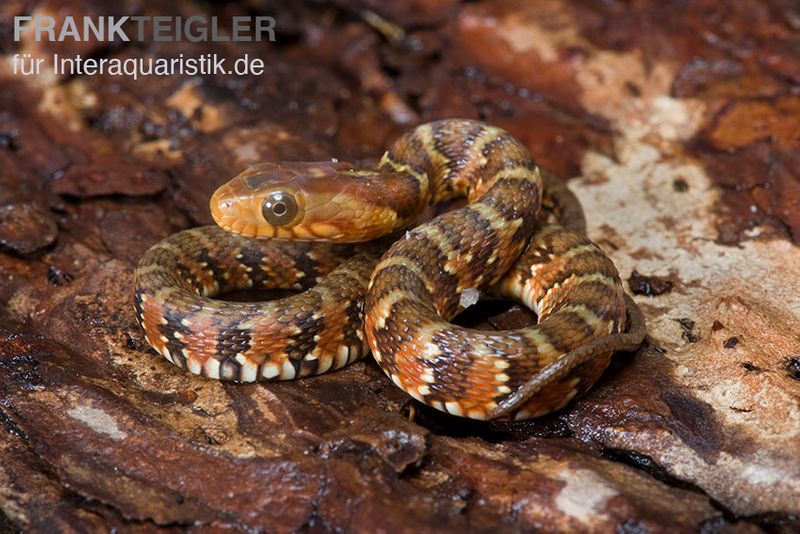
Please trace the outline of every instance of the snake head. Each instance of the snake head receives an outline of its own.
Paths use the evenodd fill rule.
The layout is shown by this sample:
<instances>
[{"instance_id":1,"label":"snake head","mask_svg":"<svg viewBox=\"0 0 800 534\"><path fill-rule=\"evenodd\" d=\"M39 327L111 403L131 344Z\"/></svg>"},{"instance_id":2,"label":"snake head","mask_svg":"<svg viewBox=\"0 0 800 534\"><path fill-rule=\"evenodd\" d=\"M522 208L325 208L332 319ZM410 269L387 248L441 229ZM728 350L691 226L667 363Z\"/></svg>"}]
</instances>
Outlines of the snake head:
<instances>
[{"instance_id":1,"label":"snake head","mask_svg":"<svg viewBox=\"0 0 800 534\"><path fill-rule=\"evenodd\" d=\"M285 162L259 164L249 168L222 186L211 196L210 209L215 222L225 230L246 236L305 240L351 242L368 241L390 232L406 222L398 216L397 210L388 204L386 199L392 194L392 176L387 177L374 171L358 171L352 164L337 162L309 163Z\"/></svg>"}]
</instances>

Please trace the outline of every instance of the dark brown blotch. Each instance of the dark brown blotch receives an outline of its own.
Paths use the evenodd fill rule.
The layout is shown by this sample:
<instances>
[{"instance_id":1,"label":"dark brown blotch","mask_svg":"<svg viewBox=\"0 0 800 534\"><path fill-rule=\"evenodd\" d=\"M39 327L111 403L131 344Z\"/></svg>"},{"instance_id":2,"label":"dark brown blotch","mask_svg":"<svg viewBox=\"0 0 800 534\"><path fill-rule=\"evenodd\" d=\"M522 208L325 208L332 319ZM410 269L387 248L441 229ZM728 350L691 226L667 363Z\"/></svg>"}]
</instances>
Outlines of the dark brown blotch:
<instances>
[{"instance_id":1,"label":"dark brown blotch","mask_svg":"<svg viewBox=\"0 0 800 534\"><path fill-rule=\"evenodd\" d=\"M628 280L629 287L632 293L638 295L643 295L651 297L657 296L671 291L673 287L673 282L669 278L651 275L643 275L634 269Z\"/></svg>"}]
</instances>

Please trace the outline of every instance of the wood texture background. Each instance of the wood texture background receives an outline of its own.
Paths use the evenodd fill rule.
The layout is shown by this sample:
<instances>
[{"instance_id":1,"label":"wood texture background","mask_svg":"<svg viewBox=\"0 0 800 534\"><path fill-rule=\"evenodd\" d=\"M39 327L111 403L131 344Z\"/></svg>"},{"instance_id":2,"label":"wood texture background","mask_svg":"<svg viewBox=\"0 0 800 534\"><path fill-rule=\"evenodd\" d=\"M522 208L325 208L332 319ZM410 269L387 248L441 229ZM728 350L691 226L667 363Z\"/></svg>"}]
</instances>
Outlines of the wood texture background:
<instances>
[{"instance_id":1,"label":"wood texture background","mask_svg":"<svg viewBox=\"0 0 800 534\"><path fill-rule=\"evenodd\" d=\"M365 531L448 531L787 532L800 528L800 13L792 1L590 1L586 0L461 2L456 0L208 3L125 0L112 12L102 1L10 1L0 7L0 315L0 531ZM481 424L448 417L412 403L369 359L330 375L291 383L248 385L223 384L187 375L150 351L133 319L132 274L139 257L153 243L179 229L210 222L206 201L214 188L253 162L265 160L375 159L409 125L442 117L478 117L507 129L525 143L541 164L569 182L585 206L591 237L612 256L650 321L649 340L637 353L619 356L591 394L553 416L516 425ZM50 14L245 15L271 13L279 23L276 43L13 43L13 16ZM169 57L214 51L232 60L246 53L266 61L265 75L155 78L13 76L9 58L16 53L128 58ZM529 323L531 315L515 307L482 303L462 321L487 328L507 328Z\"/></svg>"}]
</instances>

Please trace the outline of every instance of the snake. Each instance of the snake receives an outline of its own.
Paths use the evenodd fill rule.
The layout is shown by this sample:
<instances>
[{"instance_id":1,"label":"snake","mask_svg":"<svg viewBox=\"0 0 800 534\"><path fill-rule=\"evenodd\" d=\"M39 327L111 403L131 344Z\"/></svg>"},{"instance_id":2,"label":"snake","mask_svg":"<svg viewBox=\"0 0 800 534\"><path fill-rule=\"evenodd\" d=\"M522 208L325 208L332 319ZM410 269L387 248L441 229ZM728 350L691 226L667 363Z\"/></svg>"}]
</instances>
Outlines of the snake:
<instances>
[{"instance_id":1,"label":"snake","mask_svg":"<svg viewBox=\"0 0 800 534\"><path fill-rule=\"evenodd\" d=\"M150 346L173 364L207 378L245 382L294 379L337 370L370 353L392 382L416 400L439 411L466 418L522 420L555 412L589 390L609 365L613 352L635 350L644 340L647 325L637 304L625 293L615 264L586 235L582 209L560 180L540 171L529 150L505 130L476 120L446 119L417 126L394 141L373 169L346 162L269 162L253 165L215 191L209 203L215 225L181 231L152 246L142 257L134 275L136 317ZM522 329L492 331L454 325L452 319L480 298L503 298L518 301L537 315L536 323ZM296 292L288 297L260 302L234 302L217 298L233 290L286 289ZM423 214L432 207L450 202L457 206L426 221ZM545 215L543 203L559 216Z\"/></svg>"}]
</instances>

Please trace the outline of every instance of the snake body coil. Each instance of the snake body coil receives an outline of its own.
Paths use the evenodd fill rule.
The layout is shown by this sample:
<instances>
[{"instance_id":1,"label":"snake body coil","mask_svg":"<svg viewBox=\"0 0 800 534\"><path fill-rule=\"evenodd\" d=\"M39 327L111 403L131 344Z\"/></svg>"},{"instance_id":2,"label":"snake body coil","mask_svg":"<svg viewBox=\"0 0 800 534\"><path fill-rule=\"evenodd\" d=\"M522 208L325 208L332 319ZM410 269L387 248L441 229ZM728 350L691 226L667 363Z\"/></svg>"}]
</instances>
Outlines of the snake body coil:
<instances>
[{"instance_id":1,"label":"snake body coil","mask_svg":"<svg viewBox=\"0 0 800 534\"><path fill-rule=\"evenodd\" d=\"M542 199L542 178L529 152L505 131L471 120L446 120L419 126L393 144L375 171L358 170L346 163L299 163L265 164L250 168L217 191L211 201L212 215L223 229L208 227L180 232L151 248L142 259L136 273L136 312L149 343L170 361L199 375L230 380L290 379L336 369L366 354L368 348L393 382L419 401L451 414L478 419L539 416L559 408L589 388L608 365L612 352L637 347L645 335L644 321L634 302L625 296L614 264L581 233L538 220ZM493 292L522 302L538 315L538 325L514 331L476 331L448 323L474 296ZM468 204L409 230L380 258L379 246L297 241L367 241L410 225L427 205L466 195ZM285 299L263 303L236 303L207 299L223 291L263 286L306 291ZM250 239L245 236L295 239Z\"/></svg>"}]
</instances>

